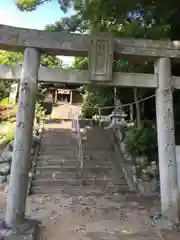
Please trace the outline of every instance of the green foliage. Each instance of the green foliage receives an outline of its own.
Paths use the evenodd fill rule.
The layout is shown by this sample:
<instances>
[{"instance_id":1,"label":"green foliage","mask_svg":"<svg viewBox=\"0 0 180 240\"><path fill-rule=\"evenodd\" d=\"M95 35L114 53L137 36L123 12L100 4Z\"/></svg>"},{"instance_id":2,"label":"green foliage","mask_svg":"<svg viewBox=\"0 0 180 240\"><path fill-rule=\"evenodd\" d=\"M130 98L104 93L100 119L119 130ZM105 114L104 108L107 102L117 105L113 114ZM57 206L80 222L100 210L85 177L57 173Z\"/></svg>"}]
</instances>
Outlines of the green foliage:
<instances>
[{"instance_id":1,"label":"green foliage","mask_svg":"<svg viewBox=\"0 0 180 240\"><path fill-rule=\"evenodd\" d=\"M14 123L2 123L1 122L0 127L2 130L0 133L0 139L4 139L5 141L9 142L14 139ZM4 128L4 132L3 130Z\"/></svg>"},{"instance_id":2,"label":"green foliage","mask_svg":"<svg viewBox=\"0 0 180 240\"><path fill-rule=\"evenodd\" d=\"M35 10L38 6L46 2L49 2L53 0L15 0L16 6L22 11L31 11ZM72 6L72 3L76 2L73 0L54 0L52 1L57 1L60 5L60 6L63 11L67 11L67 8ZM77 0L77 4L79 1L81 4L81 0Z\"/></svg>"},{"instance_id":3,"label":"green foliage","mask_svg":"<svg viewBox=\"0 0 180 240\"><path fill-rule=\"evenodd\" d=\"M12 126L9 128L9 130L5 136L4 139L8 142L12 141L14 138L14 125L10 125Z\"/></svg>"},{"instance_id":4,"label":"green foliage","mask_svg":"<svg viewBox=\"0 0 180 240\"><path fill-rule=\"evenodd\" d=\"M8 107L10 104L9 98L2 98L4 99L0 100L0 107Z\"/></svg>"},{"instance_id":5,"label":"green foliage","mask_svg":"<svg viewBox=\"0 0 180 240\"><path fill-rule=\"evenodd\" d=\"M36 7L44 3L44 2L51 1L49 0L15 0L15 2L18 8L22 11L32 11L36 9Z\"/></svg>"},{"instance_id":6,"label":"green foliage","mask_svg":"<svg viewBox=\"0 0 180 240\"><path fill-rule=\"evenodd\" d=\"M6 81L0 80L0 100L4 99L2 98L6 98L9 96L10 86L12 84L8 81Z\"/></svg>"},{"instance_id":7,"label":"green foliage","mask_svg":"<svg viewBox=\"0 0 180 240\"><path fill-rule=\"evenodd\" d=\"M77 69L84 70L88 69L88 58L78 57L76 57L74 63L72 67Z\"/></svg>"},{"instance_id":8,"label":"green foliage","mask_svg":"<svg viewBox=\"0 0 180 240\"><path fill-rule=\"evenodd\" d=\"M35 115L37 120L39 120L43 118L45 116L44 109L41 103L39 102L36 103L35 111Z\"/></svg>"},{"instance_id":9,"label":"green foliage","mask_svg":"<svg viewBox=\"0 0 180 240\"><path fill-rule=\"evenodd\" d=\"M149 160L150 161L156 160L157 150L157 137L156 130L154 127L150 126L147 127L135 128L128 131L127 135L125 138L125 143L127 151L133 156L135 157L138 156L146 156Z\"/></svg>"},{"instance_id":10,"label":"green foliage","mask_svg":"<svg viewBox=\"0 0 180 240\"><path fill-rule=\"evenodd\" d=\"M84 101L82 107L82 112L83 116L87 117L91 117L95 114L98 114L98 108L109 105L108 106L113 104L113 89L109 87L103 87L90 85L88 86L84 86L84 90L85 92L84 97Z\"/></svg>"},{"instance_id":11,"label":"green foliage","mask_svg":"<svg viewBox=\"0 0 180 240\"><path fill-rule=\"evenodd\" d=\"M10 66L13 66L17 64L22 64L23 60L23 55L22 53L14 52L5 51L1 50L0 53L0 64L6 64ZM54 67L58 67L62 66L62 62L58 57L51 55L53 56L46 54L42 54L40 60L40 64L43 66L52 68Z\"/></svg>"},{"instance_id":12,"label":"green foliage","mask_svg":"<svg viewBox=\"0 0 180 240\"><path fill-rule=\"evenodd\" d=\"M0 64L6 64L10 66L12 66L18 64L22 64L23 56L23 55L24 54L20 53L5 51L1 50L0 53Z\"/></svg>"},{"instance_id":13,"label":"green foliage","mask_svg":"<svg viewBox=\"0 0 180 240\"><path fill-rule=\"evenodd\" d=\"M45 54L41 55L40 61L41 65L42 66L51 68L60 67L62 66L62 62L58 57L49 55L48 54Z\"/></svg>"}]
</instances>

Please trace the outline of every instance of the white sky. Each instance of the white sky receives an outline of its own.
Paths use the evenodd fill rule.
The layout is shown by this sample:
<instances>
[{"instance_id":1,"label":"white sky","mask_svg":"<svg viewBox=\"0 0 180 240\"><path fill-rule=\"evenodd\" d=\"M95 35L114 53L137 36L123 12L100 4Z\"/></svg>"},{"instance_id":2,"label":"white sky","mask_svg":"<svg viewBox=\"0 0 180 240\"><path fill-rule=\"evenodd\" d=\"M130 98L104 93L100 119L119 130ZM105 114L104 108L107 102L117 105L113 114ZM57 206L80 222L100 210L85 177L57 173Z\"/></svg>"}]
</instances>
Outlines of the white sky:
<instances>
[{"instance_id":1,"label":"white sky","mask_svg":"<svg viewBox=\"0 0 180 240\"><path fill-rule=\"evenodd\" d=\"M69 16L74 12L72 11L65 15L60 9L58 3L54 0L50 3L45 4L40 7L35 11L31 12L22 12L18 10L14 3L14 0L0 0L0 24L8 25L13 26L20 27L37 29L41 30L45 28L43 27L48 24L52 24L56 21L61 19L61 18L65 16ZM74 57L59 56L62 60L64 65L70 65L74 62ZM49 11L50 7L52 9L53 7L53 11Z\"/></svg>"}]
</instances>

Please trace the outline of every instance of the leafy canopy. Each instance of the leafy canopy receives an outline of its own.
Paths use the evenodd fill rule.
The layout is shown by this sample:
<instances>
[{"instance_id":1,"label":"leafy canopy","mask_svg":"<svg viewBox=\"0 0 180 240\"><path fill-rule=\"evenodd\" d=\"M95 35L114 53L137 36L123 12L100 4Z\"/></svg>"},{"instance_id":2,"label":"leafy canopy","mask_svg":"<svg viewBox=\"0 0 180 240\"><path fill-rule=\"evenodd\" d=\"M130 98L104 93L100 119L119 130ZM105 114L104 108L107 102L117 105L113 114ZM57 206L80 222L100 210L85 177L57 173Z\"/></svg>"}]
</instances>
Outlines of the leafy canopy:
<instances>
[{"instance_id":1,"label":"leafy canopy","mask_svg":"<svg viewBox=\"0 0 180 240\"><path fill-rule=\"evenodd\" d=\"M122 24L126 18L126 20L137 19L139 23L143 20L143 24L146 24L150 26L154 25L158 25L160 27L165 27L170 29L170 33L169 37L173 39L179 39L180 25L179 19L180 3L179 1L171 0L140 0L142 1L136 0L78 0L15 0L17 7L22 11L31 11L35 10L38 6L46 2L57 1L62 9L65 11L69 8L73 6L75 8L77 15L73 18L77 20L81 19L81 23L80 21L79 24L83 25L85 20L86 22L91 21L91 25L97 28L104 22L108 22L109 25ZM160 34L157 39L161 38Z\"/></svg>"}]
</instances>

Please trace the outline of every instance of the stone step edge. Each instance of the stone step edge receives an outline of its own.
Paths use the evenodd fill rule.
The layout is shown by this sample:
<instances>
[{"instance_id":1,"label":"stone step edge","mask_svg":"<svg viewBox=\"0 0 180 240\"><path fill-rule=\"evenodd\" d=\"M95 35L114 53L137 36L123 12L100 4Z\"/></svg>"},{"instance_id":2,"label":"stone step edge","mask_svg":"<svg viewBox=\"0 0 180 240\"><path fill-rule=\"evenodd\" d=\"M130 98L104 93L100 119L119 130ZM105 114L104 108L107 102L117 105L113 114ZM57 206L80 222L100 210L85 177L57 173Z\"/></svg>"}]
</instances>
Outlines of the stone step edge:
<instances>
[{"instance_id":1,"label":"stone step edge","mask_svg":"<svg viewBox=\"0 0 180 240\"><path fill-rule=\"evenodd\" d=\"M63 168L72 169L73 169L73 170L77 168L78 169L77 167L67 166L63 167L58 165L52 165L54 166L49 165L47 166L36 166L36 170L39 169L43 169L41 170L46 169L54 169L54 168L59 170ZM114 169L113 165L111 166L103 166L89 167L86 168L90 169L99 169L97 168L102 169Z\"/></svg>"},{"instance_id":2,"label":"stone step edge","mask_svg":"<svg viewBox=\"0 0 180 240\"><path fill-rule=\"evenodd\" d=\"M129 190L128 187L120 188L118 190L116 186L108 187L100 186L96 185L92 186L84 186L80 185L82 186L71 186L74 192L72 193L72 189L71 191L69 187L70 186L52 186L47 188L46 186L32 186L31 190L31 194L58 194L67 192L68 194L69 190L70 190L71 194L73 194L77 195L78 194L82 191L84 192L87 190L90 194L89 189L93 190L91 191L92 193L95 192L97 190L104 194L104 192L117 193L125 193L133 195L135 194L134 192Z\"/></svg>"}]
</instances>

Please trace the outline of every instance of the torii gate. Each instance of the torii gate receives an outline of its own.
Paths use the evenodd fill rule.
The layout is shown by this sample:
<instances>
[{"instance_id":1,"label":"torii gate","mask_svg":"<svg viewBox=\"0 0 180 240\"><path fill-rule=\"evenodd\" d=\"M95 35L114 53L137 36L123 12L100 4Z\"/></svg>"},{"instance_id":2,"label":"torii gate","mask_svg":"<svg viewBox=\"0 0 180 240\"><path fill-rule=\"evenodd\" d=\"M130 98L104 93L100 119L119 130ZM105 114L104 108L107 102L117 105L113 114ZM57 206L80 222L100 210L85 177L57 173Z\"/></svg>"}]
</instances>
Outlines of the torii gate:
<instances>
[{"instance_id":1,"label":"torii gate","mask_svg":"<svg viewBox=\"0 0 180 240\"><path fill-rule=\"evenodd\" d=\"M30 156L33 122L34 117L36 89L37 81L63 83L86 84L98 84L112 86L141 87L152 88L156 88L156 105L157 121L158 143L160 178L161 186L161 203L162 213L171 220L178 220L179 209L178 208L179 200L175 146L173 108L173 97L172 88L180 89L180 78L171 76L171 60L179 60L180 56L180 42L127 39L114 39L110 36L104 33L91 36L85 35L72 34L64 32L50 32L18 28L8 26L0 25L0 49L12 51L20 51L24 52L24 58L22 66L9 67L5 65L0 65L0 78L5 79L20 79L19 104L16 120L15 142L14 145L12 167L8 197L6 216L5 222L9 226L14 226L21 222L25 219L25 212L28 172L28 164ZM40 53L69 56L89 56L89 70L67 70L56 68L52 69L44 67L40 67ZM148 74L141 74L112 72L112 63L114 59L124 58L136 61L154 61L155 65L154 70L154 75Z\"/></svg>"}]
</instances>

